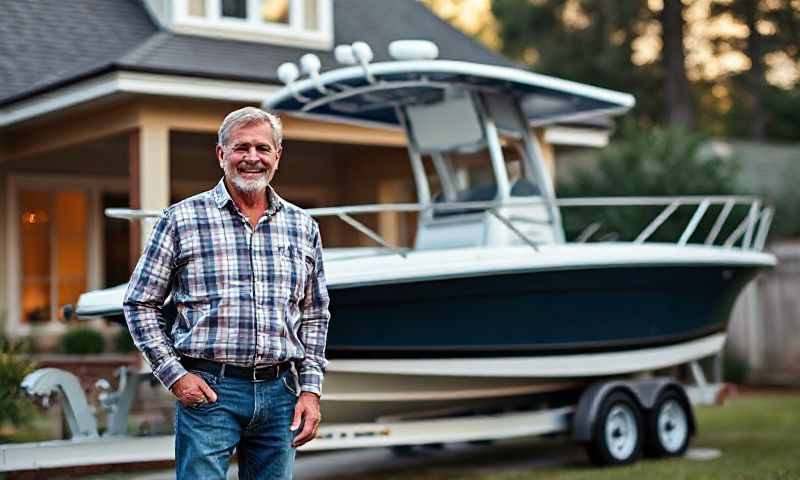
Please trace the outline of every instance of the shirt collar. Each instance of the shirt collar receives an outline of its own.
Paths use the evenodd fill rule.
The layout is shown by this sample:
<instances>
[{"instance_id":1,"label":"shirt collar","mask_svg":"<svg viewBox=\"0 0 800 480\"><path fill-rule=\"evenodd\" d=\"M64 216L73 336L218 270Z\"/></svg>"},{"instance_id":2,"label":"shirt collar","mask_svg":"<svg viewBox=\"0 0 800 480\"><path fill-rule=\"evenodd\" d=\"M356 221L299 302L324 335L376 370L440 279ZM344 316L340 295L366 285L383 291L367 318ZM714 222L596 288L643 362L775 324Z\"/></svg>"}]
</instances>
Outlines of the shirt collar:
<instances>
[{"instance_id":1,"label":"shirt collar","mask_svg":"<svg viewBox=\"0 0 800 480\"><path fill-rule=\"evenodd\" d=\"M212 190L212 195L216 205L219 209L225 207L228 203L233 204L233 201L225 185L223 177ZM283 206L283 201L277 194L272 187L268 185L267 188L267 193L269 206L266 212L266 216L271 216L277 213Z\"/></svg>"}]
</instances>

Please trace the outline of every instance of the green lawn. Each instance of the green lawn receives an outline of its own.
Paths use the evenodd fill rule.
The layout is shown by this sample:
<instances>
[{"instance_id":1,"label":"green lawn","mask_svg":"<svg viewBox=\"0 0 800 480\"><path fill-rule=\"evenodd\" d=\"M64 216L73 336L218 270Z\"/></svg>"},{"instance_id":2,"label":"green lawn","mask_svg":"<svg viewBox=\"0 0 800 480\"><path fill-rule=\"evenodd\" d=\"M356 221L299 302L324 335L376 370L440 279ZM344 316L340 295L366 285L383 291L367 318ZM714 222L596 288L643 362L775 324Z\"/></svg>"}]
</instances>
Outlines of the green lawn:
<instances>
[{"instance_id":1,"label":"green lawn","mask_svg":"<svg viewBox=\"0 0 800 480\"><path fill-rule=\"evenodd\" d=\"M690 460L685 458L664 460L644 460L629 467L600 469L592 467L576 447L557 441L526 442L522 445L511 444L494 458L461 459L455 462L431 465L422 469L413 467L356 477L336 477L340 479L403 480L435 480L454 479L477 480L536 480L543 479L566 480L624 480L628 479L667 480L691 479L696 480L800 480L800 395L772 394L757 396L742 396L729 400L724 407L700 407L696 409L699 430L691 447L719 449L722 455L714 460ZM524 466L526 454L545 462L549 455L562 458L567 466Z\"/></svg>"}]
</instances>

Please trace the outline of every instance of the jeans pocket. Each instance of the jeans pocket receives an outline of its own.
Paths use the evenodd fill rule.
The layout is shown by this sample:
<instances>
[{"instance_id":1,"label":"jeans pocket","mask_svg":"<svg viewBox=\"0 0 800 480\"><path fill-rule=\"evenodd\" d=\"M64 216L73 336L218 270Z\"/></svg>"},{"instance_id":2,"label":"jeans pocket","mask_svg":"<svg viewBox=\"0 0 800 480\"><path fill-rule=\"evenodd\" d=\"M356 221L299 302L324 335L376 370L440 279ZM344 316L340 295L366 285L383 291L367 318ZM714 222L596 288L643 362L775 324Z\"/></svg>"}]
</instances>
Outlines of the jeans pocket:
<instances>
[{"instance_id":1,"label":"jeans pocket","mask_svg":"<svg viewBox=\"0 0 800 480\"><path fill-rule=\"evenodd\" d=\"M296 397L299 396L299 389L296 382L295 377L292 372L288 372L282 376L281 381L285 389L292 395Z\"/></svg>"},{"instance_id":2,"label":"jeans pocket","mask_svg":"<svg viewBox=\"0 0 800 480\"><path fill-rule=\"evenodd\" d=\"M196 375L200 377L209 385L213 385L217 384L219 380L217 376L208 372L201 370L191 369L187 369L187 371Z\"/></svg>"}]
</instances>

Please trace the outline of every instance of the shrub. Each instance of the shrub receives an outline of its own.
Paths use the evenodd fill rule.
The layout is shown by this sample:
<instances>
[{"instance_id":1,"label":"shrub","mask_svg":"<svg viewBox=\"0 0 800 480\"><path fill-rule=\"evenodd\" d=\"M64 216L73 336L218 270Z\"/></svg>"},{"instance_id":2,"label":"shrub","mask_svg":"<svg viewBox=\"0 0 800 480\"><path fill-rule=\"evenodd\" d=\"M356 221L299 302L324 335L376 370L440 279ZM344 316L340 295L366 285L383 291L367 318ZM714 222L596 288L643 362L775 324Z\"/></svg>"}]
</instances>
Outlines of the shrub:
<instances>
[{"instance_id":1,"label":"shrub","mask_svg":"<svg viewBox=\"0 0 800 480\"><path fill-rule=\"evenodd\" d=\"M63 353L72 354L95 354L102 353L104 349L104 340L101 333L93 329L85 327L79 327L71 330L64 335L61 340L61 349Z\"/></svg>"},{"instance_id":2,"label":"shrub","mask_svg":"<svg viewBox=\"0 0 800 480\"><path fill-rule=\"evenodd\" d=\"M123 353L127 353L135 351L136 349L135 345L128 329L126 328L121 328L115 335L113 340L114 348L115 352Z\"/></svg>"},{"instance_id":3,"label":"shrub","mask_svg":"<svg viewBox=\"0 0 800 480\"><path fill-rule=\"evenodd\" d=\"M706 140L703 136L679 129L643 128L629 122L624 124L617 139L607 148L599 152L591 170L583 169L559 183L557 190L560 197L653 196L721 195L734 193L738 164L735 160L722 158L701 148ZM632 241L666 206L636 207L586 207L570 208L562 210L567 237L572 239L591 223L600 222L601 228L592 238L597 239L617 237L621 240ZM678 209L652 236L652 240L675 242L680 236L697 206L686 206ZM715 205L707 211L693 238L699 238L709 231L712 223L723 206ZM736 225L734 220L744 216L747 207L736 207L728 223L731 227Z\"/></svg>"},{"instance_id":4,"label":"shrub","mask_svg":"<svg viewBox=\"0 0 800 480\"><path fill-rule=\"evenodd\" d=\"M33 412L33 406L24 395L20 385L25 376L35 369L35 364L28 355L24 342L20 341L12 341L0 336L0 425L9 423L16 426L24 424Z\"/></svg>"}]
</instances>

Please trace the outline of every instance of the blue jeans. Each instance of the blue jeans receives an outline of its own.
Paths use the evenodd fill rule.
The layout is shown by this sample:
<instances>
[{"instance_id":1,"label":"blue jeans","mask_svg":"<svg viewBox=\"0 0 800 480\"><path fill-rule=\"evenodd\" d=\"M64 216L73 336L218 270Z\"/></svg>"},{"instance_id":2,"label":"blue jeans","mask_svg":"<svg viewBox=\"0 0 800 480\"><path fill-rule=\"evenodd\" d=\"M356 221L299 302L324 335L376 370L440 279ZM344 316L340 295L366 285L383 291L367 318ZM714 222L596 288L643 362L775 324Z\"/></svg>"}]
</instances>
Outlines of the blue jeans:
<instances>
[{"instance_id":1,"label":"blue jeans","mask_svg":"<svg viewBox=\"0 0 800 480\"><path fill-rule=\"evenodd\" d=\"M295 433L289 430L297 398L293 373L288 371L280 378L272 381L254 382L245 379L226 377L219 378L206 372L191 371L203 378L217 394L218 398L216 402L187 407L176 401L175 434L176 474L178 480L225 479L232 453L237 450L239 469L239 479L292 479L295 450L291 444Z\"/></svg>"}]
</instances>

